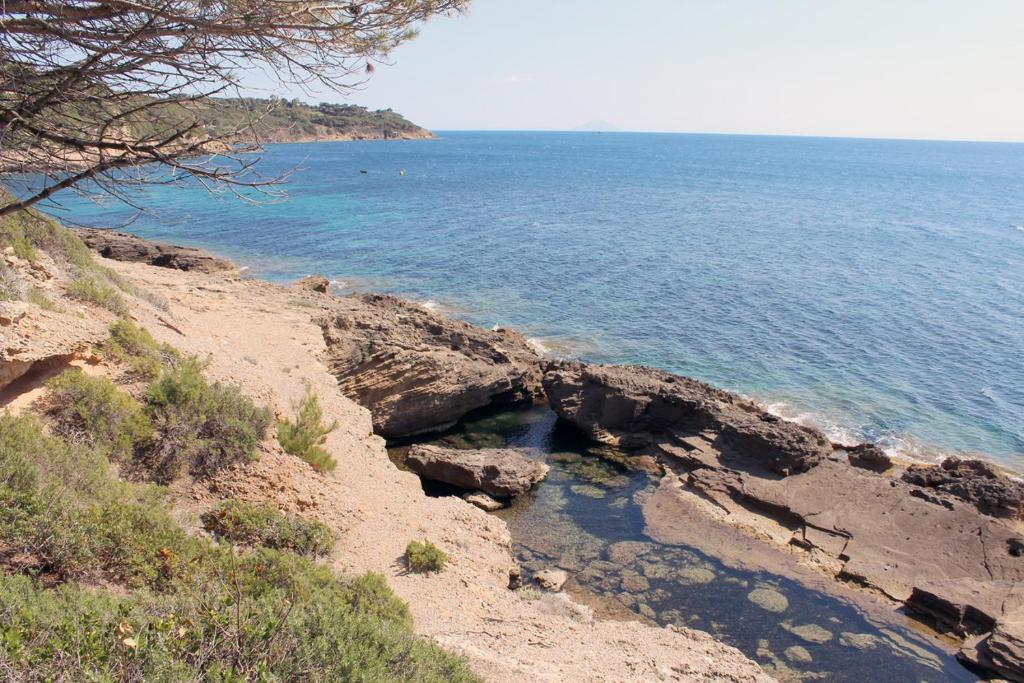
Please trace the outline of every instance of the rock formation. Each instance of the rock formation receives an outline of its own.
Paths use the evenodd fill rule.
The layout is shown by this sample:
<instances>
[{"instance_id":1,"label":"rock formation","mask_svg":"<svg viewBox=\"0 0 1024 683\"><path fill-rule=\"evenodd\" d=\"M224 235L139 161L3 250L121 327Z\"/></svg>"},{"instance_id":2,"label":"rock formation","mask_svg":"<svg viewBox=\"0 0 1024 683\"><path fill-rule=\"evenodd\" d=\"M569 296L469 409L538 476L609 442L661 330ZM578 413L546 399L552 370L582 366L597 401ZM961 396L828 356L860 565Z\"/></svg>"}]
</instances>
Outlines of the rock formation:
<instances>
[{"instance_id":1,"label":"rock formation","mask_svg":"<svg viewBox=\"0 0 1024 683\"><path fill-rule=\"evenodd\" d=\"M809 470L830 454L831 447L827 439L819 432L771 415L750 401L695 380L640 366L603 366L574 363L554 363L544 376L544 386L552 407L561 418L575 425L597 441L633 449L661 442L683 443L688 436L711 432L716 447L737 457L750 459L783 476Z\"/></svg>"},{"instance_id":2,"label":"rock formation","mask_svg":"<svg viewBox=\"0 0 1024 683\"><path fill-rule=\"evenodd\" d=\"M491 331L437 315L418 305L388 295L362 294L333 300L330 313L320 320L328 350L325 360L345 394L371 410L375 431L386 438L399 438L450 426L470 411L493 404L528 402L541 394L541 360L520 334L506 330Z\"/></svg>"},{"instance_id":3,"label":"rock formation","mask_svg":"<svg viewBox=\"0 0 1024 683\"><path fill-rule=\"evenodd\" d=\"M72 313L47 310L30 303L13 301L0 301L0 388L7 386L35 368L68 361L78 354L88 352L92 346L108 336L107 326L103 321L91 316L77 316Z\"/></svg>"},{"instance_id":4,"label":"rock formation","mask_svg":"<svg viewBox=\"0 0 1024 683\"><path fill-rule=\"evenodd\" d=\"M546 477L549 469L546 464L526 457L516 450L505 449L462 450L420 445L411 447L406 459L407 465L422 477L470 490L479 490L496 497L507 498L523 494Z\"/></svg>"},{"instance_id":5,"label":"rock formation","mask_svg":"<svg viewBox=\"0 0 1024 683\"><path fill-rule=\"evenodd\" d=\"M214 256L200 249L170 245L148 241L130 234L104 229L81 228L74 230L86 245L104 257L119 261L137 262L180 270L207 273L235 270L235 266L229 261Z\"/></svg>"},{"instance_id":6,"label":"rock formation","mask_svg":"<svg viewBox=\"0 0 1024 683\"><path fill-rule=\"evenodd\" d=\"M310 275L296 280L293 284L294 287L305 290L318 293L328 293L330 286L330 280L326 277L322 275Z\"/></svg>"},{"instance_id":7,"label":"rock formation","mask_svg":"<svg viewBox=\"0 0 1024 683\"><path fill-rule=\"evenodd\" d=\"M936 495L939 501L955 498L972 504L980 511L994 516L1021 520L1024 516L1024 483L1008 478L991 465L979 460L965 460L949 457L940 466L910 465L902 476L903 481L919 486L924 490L922 496Z\"/></svg>"},{"instance_id":8,"label":"rock formation","mask_svg":"<svg viewBox=\"0 0 1024 683\"><path fill-rule=\"evenodd\" d=\"M845 448L848 458L849 463L854 466L877 472L883 472L889 469L893 464L892 458L879 447L873 444L859 444L859 445Z\"/></svg>"}]
</instances>

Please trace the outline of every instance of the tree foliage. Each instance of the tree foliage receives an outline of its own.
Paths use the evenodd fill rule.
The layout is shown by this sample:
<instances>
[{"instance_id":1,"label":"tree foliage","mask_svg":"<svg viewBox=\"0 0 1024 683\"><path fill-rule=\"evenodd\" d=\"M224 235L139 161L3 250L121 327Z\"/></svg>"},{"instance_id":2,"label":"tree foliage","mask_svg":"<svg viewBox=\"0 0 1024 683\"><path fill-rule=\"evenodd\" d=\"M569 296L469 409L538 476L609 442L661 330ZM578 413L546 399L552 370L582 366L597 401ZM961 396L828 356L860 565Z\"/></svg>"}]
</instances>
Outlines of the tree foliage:
<instances>
[{"instance_id":1,"label":"tree foliage","mask_svg":"<svg viewBox=\"0 0 1024 683\"><path fill-rule=\"evenodd\" d=\"M355 0L339 3L299 0L71 0L6 0L0 8L0 176L43 172L46 178L25 200L0 203L0 216L45 199L65 188L112 194L128 202L124 184L167 183L194 177L212 188L267 187L280 178L262 178L253 170L260 141L254 125L265 112L254 109L246 120L216 128L203 124L221 94L237 95L237 82L247 73L257 71L275 76L281 84L302 87L325 87L342 93L358 85L396 46L412 37L419 22L463 9L469 0Z\"/></svg>"}]
</instances>

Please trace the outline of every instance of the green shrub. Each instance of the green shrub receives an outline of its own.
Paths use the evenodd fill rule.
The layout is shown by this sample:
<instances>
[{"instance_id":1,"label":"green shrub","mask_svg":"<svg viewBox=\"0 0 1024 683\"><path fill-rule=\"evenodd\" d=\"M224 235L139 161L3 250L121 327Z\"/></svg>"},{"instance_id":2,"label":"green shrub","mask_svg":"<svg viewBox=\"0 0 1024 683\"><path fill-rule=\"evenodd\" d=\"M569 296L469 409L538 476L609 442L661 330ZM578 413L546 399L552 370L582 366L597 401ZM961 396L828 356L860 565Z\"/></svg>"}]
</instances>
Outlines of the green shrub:
<instances>
[{"instance_id":1,"label":"green shrub","mask_svg":"<svg viewBox=\"0 0 1024 683\"><path fill-rule=\"evenodd\" d=\"M128 312L128 307L120 292L103 279L95 274L84 274L71 281L66 288L67 295L71 298L97 305L110 311L120 316L126 316Z\"/></svg>"},{"instance_id":2,"label":"green shrub","mask_svg":"<svg viewBox=\"0 0 1024 683\"><path fill-rule=\"evenodd\" d=\"M142 591L122 595L68 585L49 591L25 576L0 575L0 660L8 672L22 674L17 680L188 681L328 681L461 683L478 680L461 660L413 636L406 608L378 578L348 583L294 555L265 550L233 560L212 561L196 578L180 584L177 591L158 594Z\"/></svg>"},{"instance_id":3,"label":"green shrub","mask_svg":"<svg viewBox=\"0 0 1024 683\"><path fill-rule=\"evenodd\" d=\"M282 513L272 506L262 505L231 499L221 503L202 516L204 527L216 537L240 545L265 547L292 551L300 555L313 557L326 556L333 550L335 537L331 529L318 521L304 519L296 515Z\"/></svg>"},{"instance_id":4,"label":"green shrub","mask_svg":"<svg viewBox=\"0 0 1024 683\"><path fill-rule=\"evenodd\" d=\"M443 570L448 559L446 554L429 541L420 542L415 540L408 543L405 553L405 559L410 570L417 572L439 572Z\"/></svg>"},{"instance_id":5,"label":"green shrub","mask_svg":"<svg viewBox=\"0 0 1024 683\"><path fill-rule=\"evenodd\" d=\"M97 448L112 458L123 460L129 457L138 449L151 443L154 436L151 425L141 405L129 395L119 389L107 378L90 376L76 369L71 369L46 382L48 390L47 413L54 419L58 433L70 434L92 447Z\"/></svg>"},{"instance_id":6,"label":"green shrub","mask_svg":"<svg viewBox=\"0 0 1024 683\"><path fill-rule=\"evenodd\" d=\"M31 681L215 681L220 682L310 680L461 682L478 681L461 660L414 636L408 607L391 592L382 577L371 573L353 580L340 579L328 569L291 552L259 548L240 554L187 535L168 513L157 488L112 480L106 459L92 451L44 434L35 419L0 415L0 529L6 565L0 571L0 667L5 679ZM20 566L41 577L12 573L11 557L30 554L36 562ZM83 588L77 579L105 582Z\"/></svg>"},{"instance_id":7,"label":"green shrub","mask_svg":"<svg viewBox=\"0 0 1024 683\"><path fill-rule=\"evenodd\" d=\"M65 261L79 268L88 268L94 265L89 250L77 235L65 228L56 220L33 209L26 209L0 217L0 248L12 246L19 257L32 261L37 258L36 249L46 251L53 259ZM13 199L9 193L0 188L0 202L5 203Z\"/></svg>"},{"instance_id":8,"label":"green shrub","mask_svg":"<svg viewBox=\"0 0 1024 683\"><path fill-rule=\"evenodd\" d=\"M177 366L164 372L149 388L146 399L153 424L160 434L157 446L148 453L147 469L159 480L169 481L185 470L196 476L207 476L225 467L253 459L257 447L264 439L271 417L268 410L257 407L235 387L218 384L208 385L202 374L204 366L197 358L182 359Z\"/></svg>"},{"instance_id":9,"label":"green shrub","mask_svg":"<svg viewBox=\"0 0 1024 683\"><path fill-rule=\"evenodd\" d=\"M333 471L336 467L337 463L321 445L329 433L336 429L338 425L336 421L327 426L323 422L323 413L316 394L308 387L304 397L292 405L295 412L295 422L285 419L278 422L277 427L279 441L285 451L304 460L319 471Z\"/></svg>"},{"instance_id":10,"label":"green shrub","mask_svg":"<svg viewBox=\"0 0 1024 683\"><path fill-rule=\"evenodd\" d=\"M110 327L110 337L100 347L100 351L105 357L128 367L132 374L142 379L153 380L158 376L163 368L178 363L181 359L180 355L171 345L158 343L146 329L135 325L131 321L122 318L114 322Z\"/></svg>"},{"instance_id":11,"label":"green shrub","mask_svg":"<svg viewBox=\"0 0 1024 683\"><path fill-rule=\"evenodd\" d=\"M186 566L184 560L194 552L196 542L188 537L167 513L159 490L149 486L129 485L111 478L107 459L94 450L44 434L35 419L5 415L0 416L0 536L7 551L24 554L28 563L38 571L62 580L80 578L113 580L128 585L162 586Z\"/></svg>"}]
</instances>

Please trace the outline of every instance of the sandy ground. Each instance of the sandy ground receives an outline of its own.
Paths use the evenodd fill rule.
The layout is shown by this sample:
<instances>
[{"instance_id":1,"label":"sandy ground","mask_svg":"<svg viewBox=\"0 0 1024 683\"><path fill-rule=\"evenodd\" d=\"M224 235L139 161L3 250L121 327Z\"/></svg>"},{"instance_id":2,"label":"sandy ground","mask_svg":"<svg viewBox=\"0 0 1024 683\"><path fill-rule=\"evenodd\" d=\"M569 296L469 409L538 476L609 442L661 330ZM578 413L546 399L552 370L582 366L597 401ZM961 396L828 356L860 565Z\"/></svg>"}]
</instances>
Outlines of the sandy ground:
<instances>
[{"instance_id":1,"label":"sandy ground","mask_svg":"<svg viewBox=\"0 0 1024 683\"><path fill-rule=\"evenodd\" d=\"M260 462L224 474L210 485L180 485L182 515L189 521L219 496L233 496L272 503L320 519L339 531L338 549L330 561L342 572L382 572L397 594L410 604L418 633L467 658L475 670L491 681L771 681L770 677L738 651L701 632L677 628L660 628L636 622L602 621L561 593L531 600L507 588L512 563L510 535L503 522L456 498L427 498L417 478L392 466L381 439L372 434L369 412L343 396L320 359L325 351L321 330L312 320L330 301L328 297L228 275L202 275L107 260L105 264L169 303L165 311L141 300L132 300L132 315L158 338L184 351L210 357L210 377L238 385L256 400L284 415L309 385L317 392L328 419L337 419L340 425L325 445L340 463L333 475L322 475L268 443ZM400 557L411 539L430 539L452 558L448 567L438 575L408 574Z\"/></svg>"}]
</instances>

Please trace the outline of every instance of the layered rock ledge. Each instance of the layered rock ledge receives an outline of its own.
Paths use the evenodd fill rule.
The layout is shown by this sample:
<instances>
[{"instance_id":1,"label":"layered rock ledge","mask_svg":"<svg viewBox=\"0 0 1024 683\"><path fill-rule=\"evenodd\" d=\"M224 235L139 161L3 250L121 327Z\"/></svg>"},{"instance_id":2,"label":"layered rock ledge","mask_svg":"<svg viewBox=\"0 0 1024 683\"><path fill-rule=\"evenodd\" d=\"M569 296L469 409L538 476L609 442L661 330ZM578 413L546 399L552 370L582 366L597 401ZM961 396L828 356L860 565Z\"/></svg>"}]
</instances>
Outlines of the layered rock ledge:
<instances>
[{"instance_id":1,"label":"layered rock ledge","mask_svg":"<svg viewBox=\"0 0 1024 683\"><path fill-rule=\"evenodd\" d=\"M134 262L186 271L205 273L212 273L236 270L235 265L228 260L214 256L200 249L166 244L148 241L131 234L104 229L86 228L79 228L74 231L89 248L106 258L118 261Z\"/></svg>"},{"instance_id":2,"label":"layered rock ledge","mask_svg":"<svg viewBox=\"0 0 1024 683\"><path fill-rule=\"evenodd\" d=\"M344 393L371 411L375 431L389 440L444 429L474 409L532 401L541 395L541 361L522 335L508 330L485 330L461 321L445 318L415 304L389 295L361 294L335 299L328 314L319 319L327 346L325 360Z\"/></svg>"}]
</instances>

